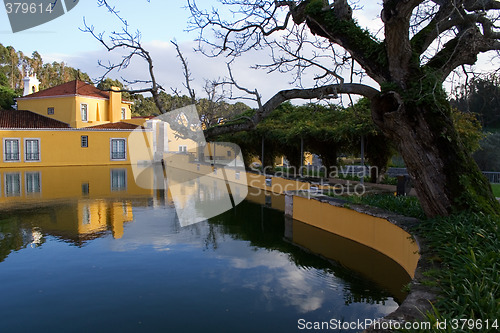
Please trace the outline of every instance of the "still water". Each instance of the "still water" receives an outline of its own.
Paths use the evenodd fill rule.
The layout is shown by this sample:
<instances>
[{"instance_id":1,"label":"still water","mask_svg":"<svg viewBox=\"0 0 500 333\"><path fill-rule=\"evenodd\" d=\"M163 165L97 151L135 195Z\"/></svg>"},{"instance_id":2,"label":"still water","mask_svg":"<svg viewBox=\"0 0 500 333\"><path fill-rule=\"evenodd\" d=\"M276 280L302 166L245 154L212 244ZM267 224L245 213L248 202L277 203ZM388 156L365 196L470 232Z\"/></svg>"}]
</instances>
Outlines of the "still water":
<instances>
[{"instance_id":1,"label":"still water","mask_svg":"<svg viewBox=\"0 0 500 333\"><path fill-rule=\"evenodd\" d=\"M399 289L410 278L389 259L368 248L295 221L285 221L283 213L270 207L283 199L274 197L264 205L258 204L258 195L242 203L232 210L200 223L181 227L167 191L149 191L135 187L126 168L119 190L110 167L88 168L49 168L38 170L0 170L2 195L0 201L0 332L7 332L248 332L298 332L298 321L361 320L380 317L393 311L404 296ZM334 244L340 258L349 257L360 264L335 261L335 252L327 258L313 254L314 247L327 247L329 243ZM375 265L373 277L364 267L363 261ZM292 242L294 232L301 232L301 245ZM380 270L388 272L385 278L380 276ZM353 251L351 256L343 251Z\"/></svg>"}]
</instances>

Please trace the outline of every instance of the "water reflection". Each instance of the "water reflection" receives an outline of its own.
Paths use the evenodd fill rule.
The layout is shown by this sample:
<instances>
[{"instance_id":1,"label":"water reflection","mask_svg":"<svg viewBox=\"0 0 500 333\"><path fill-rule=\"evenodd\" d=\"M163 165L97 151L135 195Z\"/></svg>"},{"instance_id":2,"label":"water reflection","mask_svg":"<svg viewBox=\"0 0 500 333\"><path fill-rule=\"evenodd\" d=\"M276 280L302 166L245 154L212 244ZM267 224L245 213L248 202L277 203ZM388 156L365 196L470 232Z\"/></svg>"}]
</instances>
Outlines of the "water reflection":
<instances>
[{"instance_id":1,"label":"water reflection","mask_svg":"<svg viewBox=\"0 0 500 333\"><path fill-rule=\"evenodd\" d=\"M285 232L286 238L294 244L333 261L332 265L341 265L364 276L382 286L398 299L401 303L407 295L401 288L412 280L406 270L393 260L377 251L369 247L296 220L287 219L285 224L286 228ZM363 301L359 299L353 299L353 301Z\"/></svg>"},{"instance_id":2,"label":"water reflection","mask_svg":"<svg viewBox=\"0 0 500 333\"><path fill-rule=\"evenodd\" d=\"M0 295L0 313L4 313L3 325L10 331L63 331L76 326L87 332L98 324L102 331L116 330L127 331L145 330L202 331L219 330L249 332L261 331L263 327L270 331L296 331L298 318L313 320L375 318L385 315L397 307L394 296L400 297L391 283L400 284L399 277L386 281L358 268L374 258L371 269L377 264L397 275L397 270L372 253L360 251L356 247L293 222L292 226L285 224L283 213L275 209L284 206L284 198L260 192L250 196L256 203L246 201L235 208L201 223L181 227L170 192L164 189L146 190L136 186L129 168L91 167L0 170L2 191L13 195L0 195ZM203 185L194 181L184 188L185 205L189 205L191 191L213 195ZM78 318L68 313L68 299L80 310ZM305 248L320 253L324 258L310 254ZM28 313L30 320L19 320ZM193 321L193 312L201 319ZM111 318L108 309L114 309Z\"/></svg>"}]
</instances>

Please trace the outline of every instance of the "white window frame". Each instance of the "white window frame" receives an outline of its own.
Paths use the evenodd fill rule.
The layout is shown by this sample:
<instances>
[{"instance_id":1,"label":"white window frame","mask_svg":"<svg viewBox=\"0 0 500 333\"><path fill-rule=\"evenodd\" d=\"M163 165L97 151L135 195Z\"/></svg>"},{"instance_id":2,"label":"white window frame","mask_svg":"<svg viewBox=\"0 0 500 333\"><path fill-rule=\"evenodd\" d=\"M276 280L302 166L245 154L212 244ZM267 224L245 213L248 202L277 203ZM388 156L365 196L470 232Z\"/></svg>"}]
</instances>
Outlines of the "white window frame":
<instances>
[{"instance_id":1,"label":"white window frame","mask_svg":"<svg viewBox=\"0 0 500 333\"><path fill-rule=\"evenodd\" d=\"M36 162L40 162L41 160L41 139L39 138L25 138L23 139L24 155L23 153L24 158L24 162L29 163ZM38 159L27 159L27 142L28 140L33 141L37 141L38 145Z\"/></svg>"},{"instance_id":2,"label":"white window frame","mask_svg":"<svg viewBox=\"0 0 500 333\"><path fill-rule=\"evenodd\" d=\"M127 159L127 139L125 138L110 138L110 160L113 161L126 161ZM124 158L113 158L113 141L115 141L116 140L122 140L125 142L124 145Z\"/></svg>"},{"instance_id":3,"label":"white window frame","mask_svg":"<svg viewBox=\"0 0 500 333\"><path fill-rule=\"evenodd\" d=\"M89 142L88 135L81 135L81 139L80 142L81 148L88 148L89 146ZM86 138L86 142L85 140L86 145L84 147L83 142L84 142L83 140L84 136Z\"/></svg>"},{"instance_id":4,"label":"white window frame","mask_svg":"<svg viewBox=\"0 0 500 333\"><path fill-rule=\"evenodd\" d=\"M5 172L4 175L4 193L5 197L21 197L23 188L21 173L19 172ZM19 180L19 193L16 193L14 196L12 193L8 193L7 190L7 184L8 186L7 177L11 175L17 175Z\"/></svg>"},{"instance_id":5,"label":"white window frame","mask_svg":"<svg viewBox=\"0 0 500 333\"><path fill-rule=\"evenodd\" d=\"M80 107L81 121L84 122L88 122L89 115L88 108L88 104L86 103L80 103ZM85 111L85 119L84 116L84 109Z\"/></svg>"},{"instance_id":6,"label":"white window frame","mask_svg":"<svg viewBox=\"0 0 500 333\"><path fill-rule=\"evenodd\" d=\"M121 118L122 120L126 119L126 111L127 111L125 107L122 107L121 110Z\"/></svg>"},{"instance_id":7,"label":"white window frame","mask_svg":"<svg viewBox=\"0 0 500 333\"><path fill-rule=\"evenodd\" d=\"M42 191L42 179L41 172L39 171L36 171L32 172L26 172L24 173L25 179L25 187L24 185L26 196L34 196L41 195ZM39 184L38 192L29 191L32 189L28 188L28 178L34 175L38 175Z\"/></svg>"},{"instance_id":8,"label":"white window frame","mask_svg":"<svg viewBox=\"0 0 500 333\"><path fill-rule=\"evenodd\" d=\"M7 163L12 163L21 162L21 142L20 138L3 138L2 145L3 155L3 161ZM17 141L18 149L18 158L17 160L9 159L6 158L6 142L8 141Z\"/></svg>"},{"instance_id":9,"label":"white window frame","mask_svg":"<svg viewBox=\"0 0 500 333\"><path fill-rule=\"evenodd\" d=\"M187 145L179 145L178 147L179 153L187 153Z\"/></svg>"},{"instance_id":10,"label":"white window frame","mask_svg":"<svg viewBox=\"0 0 500 333\"><path fill-rule=\"evenodd\" d=\"M128 176L127 169L121 168L117 169L111 169L110 172L110 186L111 192L127 191L128 187L128 180L127 182ZM113 175L118 172L123 173L124 175L124 181L123 186L115 187L113 185Z\"/></svg>"}]
</instances>

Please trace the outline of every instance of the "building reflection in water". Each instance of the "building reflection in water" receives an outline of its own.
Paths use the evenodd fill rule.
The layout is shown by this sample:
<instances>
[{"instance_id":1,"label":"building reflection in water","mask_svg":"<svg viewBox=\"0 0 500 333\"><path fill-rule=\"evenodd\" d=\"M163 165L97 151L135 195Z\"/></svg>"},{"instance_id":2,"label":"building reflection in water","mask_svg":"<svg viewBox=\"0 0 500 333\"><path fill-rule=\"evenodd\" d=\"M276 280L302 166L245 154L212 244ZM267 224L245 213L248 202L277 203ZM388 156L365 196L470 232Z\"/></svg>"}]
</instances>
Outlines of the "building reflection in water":
<instances>
[{"instance_id":1,"label":"building reflection in water","mask_svg":"<svg viewBox=\"0 0 500 333\"><path fill-rule=\"evenodd\" d=\"M13 236L16 232L5 232L0 225L0 239L4 245L7 238L15 238L16 246L9 246L14 250L31 244L36 246L37 242L43 241L43 237L34 236L41 231L81 246L86 241L100 237L107 232L111 232L114 238L122 238L124 230L124 224L133 220L132 206L169 206L196 215L198 211L201 218L207 211L207 202L219 209L222 204L228 202L226 183L215 177L203 177L185 170L172 170L173 177L169 188L166 180L162 179L163 187L143 185L147 183L160 183L152 168L144 170L140 175L141 181L137 183L131 166L86 166L23 168L0 168L0 221L4 218L19 225L21 235ZM142 187L136 184L141 183Z\"/></svg>"},{"instance_id":2,"label":"building reflection in water","mask_svg":"<svg viewBox=\"0 0 500 333\"><path fill-rule=\"evenodd\" d=\"M122 238L124 230L124 224L133 220L132 203L140 205L152 205L165 204L165 200L157 196L161 194L136 186L130 167L88 166L90 167L55 167L8 169L0 169L0 227L0 262L13 250L18 250L27 246L37 246L44 242L44 234L49 234L81 246L85 241L99 237L109 231L115 239Z\"/></svg>"}]
</instances>

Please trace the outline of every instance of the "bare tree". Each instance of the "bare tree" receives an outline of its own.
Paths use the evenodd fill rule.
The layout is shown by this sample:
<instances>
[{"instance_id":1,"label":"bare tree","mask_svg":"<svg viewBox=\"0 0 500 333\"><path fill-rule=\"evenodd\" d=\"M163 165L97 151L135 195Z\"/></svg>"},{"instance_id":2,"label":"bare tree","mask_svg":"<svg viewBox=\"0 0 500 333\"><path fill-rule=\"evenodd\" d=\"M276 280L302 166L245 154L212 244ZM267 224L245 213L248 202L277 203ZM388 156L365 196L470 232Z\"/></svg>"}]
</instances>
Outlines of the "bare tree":
<instances>
[{"instance_id":1,"label":"bare tree","mask_svg":"<svg viewBox=\"0 0 500 333\"><path fill-rule=\"evenodd\" d=\"M104 74L97 80L100 82L104 81L111 72L123 70L127 68L134 58L142 58L146 63L149 76L149 80L130 80L122 77L121 79L128 85L133 87L138 84L147 87L138 89L130 88L123 88L118 91L134 94L150 92L156 105L161 114L167 112L161 102L160 92L165 90L158 82L155 75L154 70L153 60L150 54L141 44L141 35L140 31L131 32L128 22L121 16L119 11L105 0L97 0L98 6L107 9L122 25L121 30L113 31L108 37L102 32L96 32L94 26L86 22L84 17L84 27L82 31L90 34L104 46L108 52L112 52L125 51L120 61L116 63L99 61L99 65L105 69Z\"/></svg>"}]
</instances>

